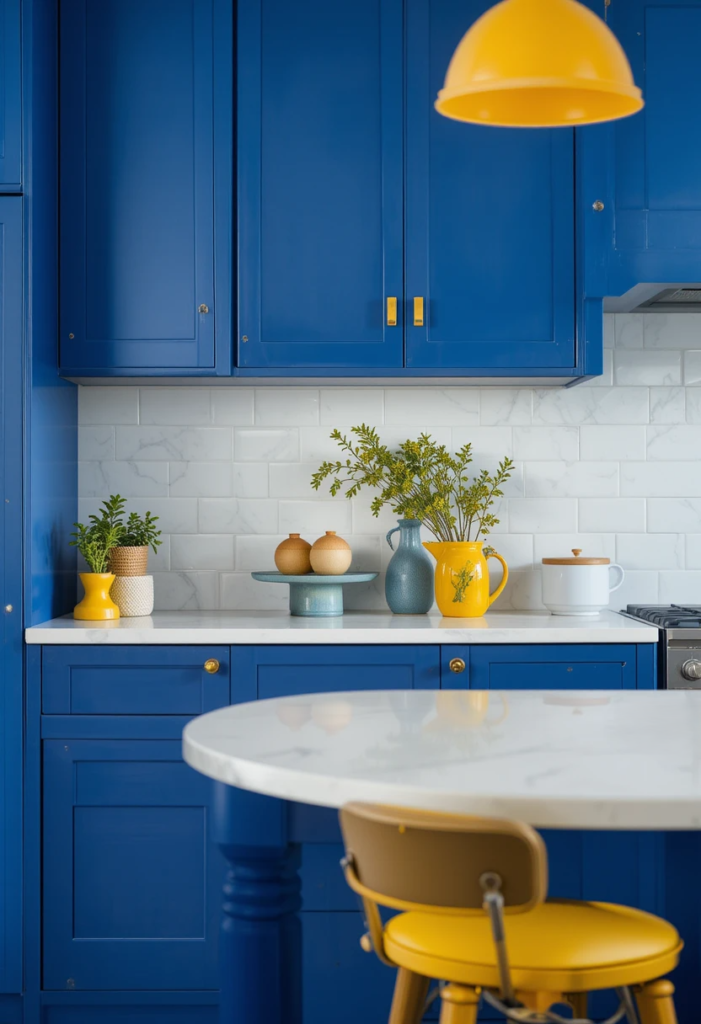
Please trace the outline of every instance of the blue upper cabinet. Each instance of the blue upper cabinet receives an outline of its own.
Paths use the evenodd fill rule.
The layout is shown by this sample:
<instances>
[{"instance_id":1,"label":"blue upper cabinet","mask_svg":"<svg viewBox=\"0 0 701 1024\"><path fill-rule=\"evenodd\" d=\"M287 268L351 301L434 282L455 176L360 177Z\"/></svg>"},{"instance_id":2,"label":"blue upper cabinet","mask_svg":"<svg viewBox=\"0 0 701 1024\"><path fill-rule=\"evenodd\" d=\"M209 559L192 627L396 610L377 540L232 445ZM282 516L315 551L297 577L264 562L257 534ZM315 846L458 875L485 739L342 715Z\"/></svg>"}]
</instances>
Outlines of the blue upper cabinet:
<instances>
[{"instance_id":1,"label":"blue upper cabinet","mask_svg":"<svg viewBox=\"0 0 701 1024\"><path fill-rule=\"evenodd\" d=\"M230 372L230 281L225 271L230 243L229 215L231 110L231 13L227 0L64 0L61 5L61 278L60 362L63 372L124 374L150 372Z\"/></svg>"},{"instance_id":2,"label":"blue upper cabinet","mask_svg":"<svg viewBox=\"0 0 701 1024\"><path fill-rule=\"evenodd\" d=\"M21 52L20 29L20 0L0 0L0 192L20 191L21 187Z\"/></svg>"},{"instance_id":3,"label":"blue upper cabinet","mask_svg":"<svg viewBox=\"0 0 701 1024\"><path fill-rule=\"evenodd\" d=\"M470 24L490 5L489 0L407 0L407 209L406 213L407 365L412 368L431 367L456 368L480 375L571 371L575 365L574 180L574 138L571 130L509 130L463 124L438 115L432 107L454 50ZM414 317L414 297L423 299L424 317Z\"/></svg>"},{"instance_id":4,"label":"blue upper cabinet","mask_svg":"<svg viewBox=\"0 0 701 1024\"><path fill-rule=\"evenodd\" d=\"M607 279L588 279L588 290L617 296L638 283L701 281L701 138L693 125L693 114L701 103L701 4L676 0L614 0L609 9L609 23L627 52L636 83L642 88L646 106L639 114L614 124L604 137L588 200L605 199L594 191L608 190L604 213L609 254ZM612 168L606 181L604 168Z\"/></svg>"},{"instance_id":5,"label":"blue upper cabinet","mask_svg":"<svg viewBox=\"0 0 701 1024\"><path fill-rule=\"evenodd\" d=\"M239 4L238 22L238 365L243 368L355 367L360 368L400 368L403 363L402 301L403 297L403 0L261 0ZM387 300L395 299L397 317L387 316Z\"/></svg>"}]
</instances>

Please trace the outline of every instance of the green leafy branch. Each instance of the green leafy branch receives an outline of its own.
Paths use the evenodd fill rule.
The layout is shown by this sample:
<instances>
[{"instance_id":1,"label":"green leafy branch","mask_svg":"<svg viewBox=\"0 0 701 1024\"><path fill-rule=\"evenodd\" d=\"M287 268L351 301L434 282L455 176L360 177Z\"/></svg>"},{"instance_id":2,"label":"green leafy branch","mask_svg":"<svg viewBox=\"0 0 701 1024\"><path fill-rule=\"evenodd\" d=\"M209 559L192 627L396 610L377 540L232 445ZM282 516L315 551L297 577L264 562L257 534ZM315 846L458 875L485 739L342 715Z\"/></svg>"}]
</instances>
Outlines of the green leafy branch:
<instances>
[{"instance_id":1,"label":"green leafy branch","mask_svg":"<svg viewBox=\"0 0 701 1024\"><path fill-rule=\"evenodd\" d=\"M350 439L335 428L329 436L339 444L344 457L335 461L324 461L311 480L313 489L318 490L329 479L331 496L344 492L347 498L355 498L365 486L378 491L371 504L372 514L377 517L383 506L389 505L398 517L419 519L437 539L444 541L470 541L485 536L499 521L491 510L495 501L503 495L502 487L512 474L512 459L504 458L493 475L484 469L471 480L467 471L472 461L472 447L467 443L452 456L446 447L433 441L430 434L422 433L417 440L405 440L394 452L382 443L376 429L363 424L352 428Z\"/></svg>"}]
</instances>

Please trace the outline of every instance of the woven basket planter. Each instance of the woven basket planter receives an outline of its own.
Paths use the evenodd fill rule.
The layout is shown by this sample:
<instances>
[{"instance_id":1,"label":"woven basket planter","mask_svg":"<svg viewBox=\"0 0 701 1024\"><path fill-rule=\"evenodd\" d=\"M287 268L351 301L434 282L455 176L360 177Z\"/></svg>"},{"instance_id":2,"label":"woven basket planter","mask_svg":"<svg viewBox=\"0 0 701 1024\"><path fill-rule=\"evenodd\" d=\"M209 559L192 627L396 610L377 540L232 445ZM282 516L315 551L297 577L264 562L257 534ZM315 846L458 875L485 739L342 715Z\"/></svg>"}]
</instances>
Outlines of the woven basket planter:
<instances>
[{"instance_id":1,"label":"woven basket planter","mask_svg":"<svg viewBox=\"0 0 701 1024\"><path fill-rule=\"evenodd\" d=\"M117 605L122 617L132 617L147 616L152 613L154 605L154 585L153 576L117 576L112 585L110 596Z\"/></svg>"},{"instance_id":2,"label":"woven basket planter","mask_svg":"<svg viewBox=\"0 0 701 1024\"><path fill-rule=\"evenodd\" d=\"M110 556L110 570L116 577L137 577L146 575L148 562L148 546L130 547L113 547Z\"/></svg>"}]
</instances>

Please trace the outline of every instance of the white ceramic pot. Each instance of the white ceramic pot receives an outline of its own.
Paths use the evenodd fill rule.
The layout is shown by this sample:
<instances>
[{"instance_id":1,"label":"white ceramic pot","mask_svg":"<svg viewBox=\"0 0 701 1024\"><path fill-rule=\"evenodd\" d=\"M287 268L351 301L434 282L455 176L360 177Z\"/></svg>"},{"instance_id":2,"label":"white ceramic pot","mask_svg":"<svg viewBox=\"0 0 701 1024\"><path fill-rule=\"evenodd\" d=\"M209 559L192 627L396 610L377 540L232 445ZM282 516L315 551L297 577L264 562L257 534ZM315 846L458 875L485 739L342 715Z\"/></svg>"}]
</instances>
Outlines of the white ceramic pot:
<instances>
[{"instance_id":1,"label":"white ceramic pot","mask_svg":"<svg viewBox=\"0 0 701 1024\"><path fill-rule=\"evenodd\" d=\"M543 603L554 615L594 616L609 606L609 595L621 586L625 574L621 566L612 563L606 558L580 558L581 549L573 549L573 557L542 559L542 576ZM612 576L612 569L618 577Z\"/></svg>"},{"instance_id":2,"label":"white ceramic pot","mask_svg":"<svg viewBox=\"0 0 701 1024\"><path fill-rule=\"evenodd\" d=\"M136 617L147 616L152 613L154 605L154 583L153 576L117 576L112 584L111 597L118 606L122 617Z\"/></svg>"}]
</instances>

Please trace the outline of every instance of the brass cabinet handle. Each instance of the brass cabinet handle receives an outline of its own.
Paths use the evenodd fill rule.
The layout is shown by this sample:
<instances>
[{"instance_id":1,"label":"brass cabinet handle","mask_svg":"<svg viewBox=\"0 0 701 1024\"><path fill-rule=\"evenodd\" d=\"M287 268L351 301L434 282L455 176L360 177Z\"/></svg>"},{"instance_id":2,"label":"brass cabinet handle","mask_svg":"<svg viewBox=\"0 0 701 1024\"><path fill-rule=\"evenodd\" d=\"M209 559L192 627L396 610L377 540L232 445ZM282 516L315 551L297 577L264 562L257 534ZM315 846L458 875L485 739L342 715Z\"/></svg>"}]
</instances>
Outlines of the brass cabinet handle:
<instances>
[{"instance_id":1,"label":"brass cabinet handle","mask_svg":"<svg viewBox=\"0 0 701 1024\"><path fill-rule=\"evenodd\" d=\"M461 673L465 670L466 666L465 661L461 658L452 658L449 663L449 667L450 671L457 674Z\"/></svg>"},{"instance_id":2,"label":"brass cabinet handle","mask_svg":"<svg viewBox=\"0 0 701 1024\"><path fill-rule=\"evenodd\" d=\"M423 297L414 297L413 304L413 322L414 326L424 326L424 301Z\"/></svg>"},{"instance_id":3,"label":"brass cabinet handle","mask_svg":"<svg viewBox=\"0 0 701 1024\"><path fill-rule=\"evenodd\" d=\"M219 670L220 666L220 662L216 659L207 659L204 664L204 670L210 674L216 674Z\"/></svg>"},{"instance_id":4,"label":"brass cabinet handle","mask_svg":"<svg viewBox=\"0 0 701 1024\"><path fill-rule=\"evenodd\" d=\"M387 297L387 319L386 317L387 326L397 326L397 297Z\"/></svg>"}]
</instances>

